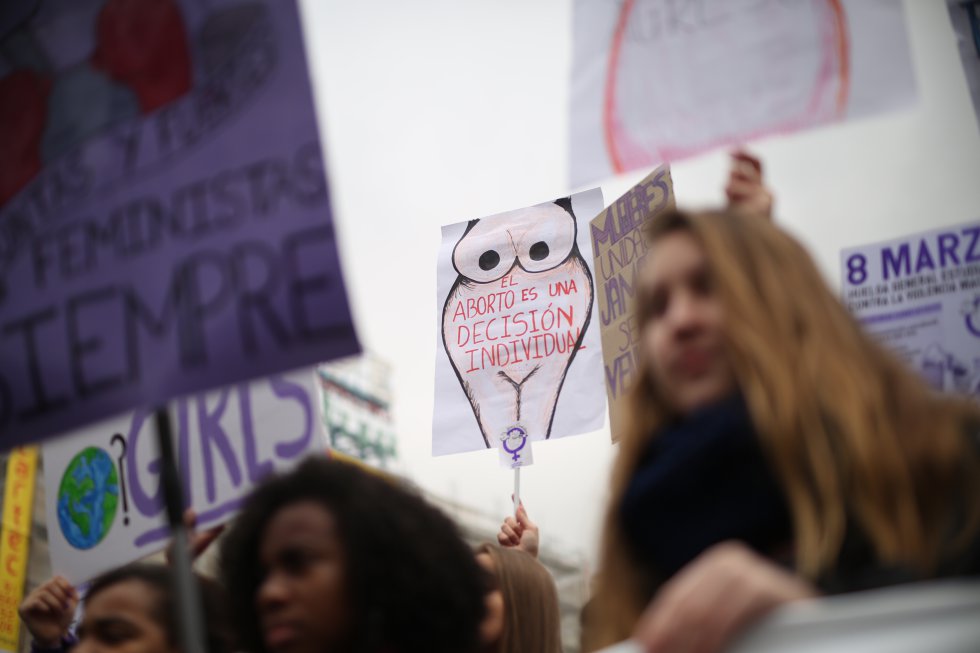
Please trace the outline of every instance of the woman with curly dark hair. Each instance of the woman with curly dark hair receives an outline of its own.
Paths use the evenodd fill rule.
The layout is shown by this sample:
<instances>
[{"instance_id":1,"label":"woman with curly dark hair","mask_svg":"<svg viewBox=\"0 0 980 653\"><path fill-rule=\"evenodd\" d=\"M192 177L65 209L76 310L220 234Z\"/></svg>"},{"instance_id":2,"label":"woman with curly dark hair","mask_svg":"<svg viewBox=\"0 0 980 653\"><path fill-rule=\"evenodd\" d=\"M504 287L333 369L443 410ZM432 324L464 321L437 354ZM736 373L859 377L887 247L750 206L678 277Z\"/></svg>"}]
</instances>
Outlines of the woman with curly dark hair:
<instances>
[{"instance_id":1,"label":"woman with curly dark hair","mask_svg":"<svg viewBox=\"0 0 980 653\"><path fill-rule=\"evenodd\" d=\"M414 492L351 465L315 457L288 474L271 477L253 492L223 543L221 551L221 576L232 602L232 610L242 635L241 647L249 653L298 653L332 651L375 653L475 653L480 647L478 634L490 582L450 520Z\"/></svg>"}]
</instances>

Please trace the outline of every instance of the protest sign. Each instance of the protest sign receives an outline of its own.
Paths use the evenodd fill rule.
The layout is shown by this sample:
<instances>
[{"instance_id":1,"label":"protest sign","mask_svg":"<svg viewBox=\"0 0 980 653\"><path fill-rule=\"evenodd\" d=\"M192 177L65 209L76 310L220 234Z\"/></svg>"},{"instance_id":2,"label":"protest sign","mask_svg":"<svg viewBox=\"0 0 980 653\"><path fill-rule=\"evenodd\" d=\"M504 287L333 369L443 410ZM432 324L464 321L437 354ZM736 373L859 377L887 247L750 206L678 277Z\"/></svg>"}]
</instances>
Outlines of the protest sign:
<instances>
[{"instance_id":1,"label":"protest sign","mask_svg":"<svg viewBox=\"0 0 980 653\"><path fill-rule=\"evenodd\" d=\"M27 571L34 498L35 479L37 463L37 451L35 447L15 448L9 457L4 485L2 528L0 532L0 618L0 650L15 652L19 650L19 639L20 623L18 608L23 598L24 587Z\"/></svg>"},{"instance_id":2,"label":"protest sign","mask_svg":"<svg viewBox=\"0 0 980 653\"><path fill-rule=\"evenodd\" d=\"M596 189L551 202L444 227L437 266L437 304L438 320L433 438L433 455L498 447L511 428L519 425L531 442L597 430L603 425L602 360L597 327L592 253L587 220L602 209L601 191Z\"/></svg>"},{"instance_id":3,"label":"protest sign","mask_svg":"<svg viewBox=\"0 0 980 653\"><path fill-rule=\"evenodd\" d=\"M357 356L338 360L318 366L317 370L323 419L329 441L331 456L339 453L356 459L370 466L390 471L397 459L396 439L390 413L391 397L390 379L392 366L376 356L366 353Z\"/></svg>"},{"instance_id":4,"label":"protest sign","mask_svg":"<svg viewBox=\"0 0 980 653\"><path fill-rule=\"evenodd\" d=\"M169 538L161 487L160 460L151 412L142 409L96 423L67 436L43 443L46 501L53 572L62 574L76 584L104 571L160 550ZM179 399L171 407L175 425L174 442L184 496L198 514L199 527L206 528L223 523L233 516L248 491L268 473L289 468L311 452L325 452L326 440L317 416L317 397L312 367Z\"/></svg>"},{"instance_id":5,"label":"protest sign","mask_svg":"<svg viewBox=\"0 0 980 653\"><path fill-rule=\"evenodd\" d=\"M843 250L841 257L842 288L844 301L866 329L905 360L937 390L959 392L980 401L980 221L960 226L933 230L890 241Z\"/></svg>"},{"instance_id":6,"label":"protest sign","mask_svg":"<svg viewBox=\"0 0 980 653\"><path fill-rule=\"evenodd\" d=\"M629 170L652 166L766 135L789 133L823 124L867 116L910 105L917 97L901 0L699 0L679 3L672 0L576 0L574 4L574 55L570 111L571 145L570 170L572 185L581 185Z\"/></svg>"},{"instance_id":7,"label":"protest sign","mask_svg":"<svg viewBox=\"0 0 980 653\"><path fill-rule=\"evenodd\" d=\"M637 274L646 254L646 246L642 232L644 224L661 212L674 207L674 197L669 167L662 167L655 170L614 202L590 222L590 230L595 264L601 338L604 366L604 374L610 409L610 424L613 441L618 440L615 407L630 385L638 369L639 334L634 312Z\"/></svg>"},{"instance_id":8,"label":"protest sign","mask_svg":"<svg viewBox=\"0 0 980 653\"><path fill-rule=\"evenodd\" d=\"M980 128L980 0L947 0L947 7L957 43L962 65L977 121Z\"/></svg>"},{"instance_id":9,"label":"protest sign","mask_svg":"<svg viewBox=\"0 0 980 653\"><path fill-rule=\"evenodd\" d=\"M9 107L0 130L0 449L37 439L136 407L158 405L174 397L358 352L340 268L296 0L159 1L79 0L40 3L37 11L20 12L9 2L0 14L0 42L8 65L0 82L0 106Z\"/></svg>"}]
</instances>

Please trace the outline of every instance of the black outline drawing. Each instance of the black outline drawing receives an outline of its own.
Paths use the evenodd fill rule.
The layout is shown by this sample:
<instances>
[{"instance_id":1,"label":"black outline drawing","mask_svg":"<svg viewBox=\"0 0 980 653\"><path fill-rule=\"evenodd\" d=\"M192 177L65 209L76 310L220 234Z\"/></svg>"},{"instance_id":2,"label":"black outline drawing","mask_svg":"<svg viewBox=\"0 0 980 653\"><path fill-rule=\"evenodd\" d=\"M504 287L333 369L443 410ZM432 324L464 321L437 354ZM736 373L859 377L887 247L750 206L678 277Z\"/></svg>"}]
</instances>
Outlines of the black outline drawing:
<instances>
[{"instance_id":1,"label":"black outline drawing","mask_svg":"<svg viewBox=\"0 0 980 653\"><path fill-rule=\"evenodd\" d=\"M584 272L584 276L588 283L588 298L586 316L581 328L581 332L565 365L556 388L544 439L550 438L558 400L561 394L568 371L576 357L590 326L595 296L595 286L592 272L587 262L580 252L578 245L578 223L572 207L571 197L558 198L552 203L565 210L572 220L574 226L572 245L567 255L559 262L545 270L531 271L524 267L519 257L515 256L513 263L503 274L485 282L475 282L464 275L456 265L456 252L460 244L481 220L471 220L452 251L453 266L458 275L446 296L440 325L443 346L450 363L476 419L487 448L492 448L491 440L498 434L487 433L480 417L480 404L471 386L463 377L455 362L446 338L446 321L450 307L461 291L498 281L518 268L529 274L539 274L551 271L576 259ZM496 373L506 380L514 389L517 394L515 423L522 419L522 392L524 384L537 373L541 365L534 366L519 382L509 377L502 369Z\"/></svg>"}]
</instances>

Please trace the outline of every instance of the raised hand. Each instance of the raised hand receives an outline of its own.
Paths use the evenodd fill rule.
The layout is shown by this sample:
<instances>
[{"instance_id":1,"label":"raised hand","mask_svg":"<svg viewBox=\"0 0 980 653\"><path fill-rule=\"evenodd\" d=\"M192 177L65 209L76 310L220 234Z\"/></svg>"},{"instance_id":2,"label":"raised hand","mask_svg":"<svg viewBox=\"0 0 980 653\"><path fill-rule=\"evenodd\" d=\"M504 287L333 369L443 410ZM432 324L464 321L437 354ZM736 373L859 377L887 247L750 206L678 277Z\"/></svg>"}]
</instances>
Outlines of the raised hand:
<instances>
[{"instance_id":1,"label":"raised hand","mask_svg":"<svg viewBox=\"0 0 980 653\"><path fill-rule=\"evenodd\" d=\"M55 576L29 593L20 606L18 611L21 619L38 647L46 649L56 648L60 645L62 637L68 633L79 599L75 589L63 576Z\"/></svg>"},{"instance_id":2,"label":"raised hand","mask_svg":"<svg viewBox=\"0 0 980 653\"><path fill-rule=\"evenodd\" d=\"M761 160L743 150L736 150L732 155L732 165L725 190L730 208L758 214L768 219L772 219L773 195L764 183Z\"/></svg>"},{"instance_id":3,"label":"raised hand","mask_svg":"<svg viewBox=\"0 0 980 653\"><path fill-rule=\"evenodd\" d=\"M197 559L217 538L224 531L224 525L215 527L202 532L196 532L197 517L196 512L191 508L187 508L183 514L183 523L188 532L189 546L189 552L192 561ZM172 561L173 550L172 545L166 549L166 558L169 565Z\"/></svg>"},{"instance_id":4,"label":"raised hand","mask_svg":"<svg viewBox=\"0 0 980 653\"><path fill-rule=\"evenodd\" d=\"M517 548L537 557L539 548L539 528L530 520L522 502L513 517L509 516L505 519L497 536L500 546Z\"/></svg>"}]
</instances>

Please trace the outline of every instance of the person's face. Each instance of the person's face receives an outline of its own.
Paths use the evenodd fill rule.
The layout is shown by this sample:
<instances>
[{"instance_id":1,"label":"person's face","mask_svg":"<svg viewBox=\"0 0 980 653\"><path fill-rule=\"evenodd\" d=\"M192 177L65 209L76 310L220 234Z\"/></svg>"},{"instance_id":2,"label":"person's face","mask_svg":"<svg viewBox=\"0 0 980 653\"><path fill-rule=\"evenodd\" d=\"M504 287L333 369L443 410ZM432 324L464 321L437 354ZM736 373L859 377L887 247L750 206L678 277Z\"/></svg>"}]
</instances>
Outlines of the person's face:
<instances>
[{"instance_id":1,"label":"person's face","mask_svg":"<svg viewBox=\"0 0 980 653\"><path fill-rule=\"evenodd\" d=\"M83 618L77 633L79 640L73 653L175 653L176 649L169 644L166 629L153 617L157 612L158 592L138 579L131 579L109 586L85 601Z\"/></svg>"},{"instance_id":2,"label":"person's face","mask_svg":"<svg viewBox=\"0 0 980 653\"><path fill-rule=\"evenodd\" d=\"M281 508L270 520L260 541L259 562L264 576L254 598L266 647L272 653L312 653L330 649L345 640L350 632L351 624L345 568L346 558L333 514L317 502L301 501Z\"/></svg>"},{"instance_id":3,"label":"person's face","mask_svg":"<svg viewBox=\"0 0 980 653\"><path fill-rule=\"evenodd\" d=\"M684 230L666 234L653 243L641 272L642 314L641 340L654 380L673 408L683 414L720 399L734 390L735 383L725 345L725 317L723 307L717 295L703 248L691 234Z\"/></svg>"}]
</instances>

